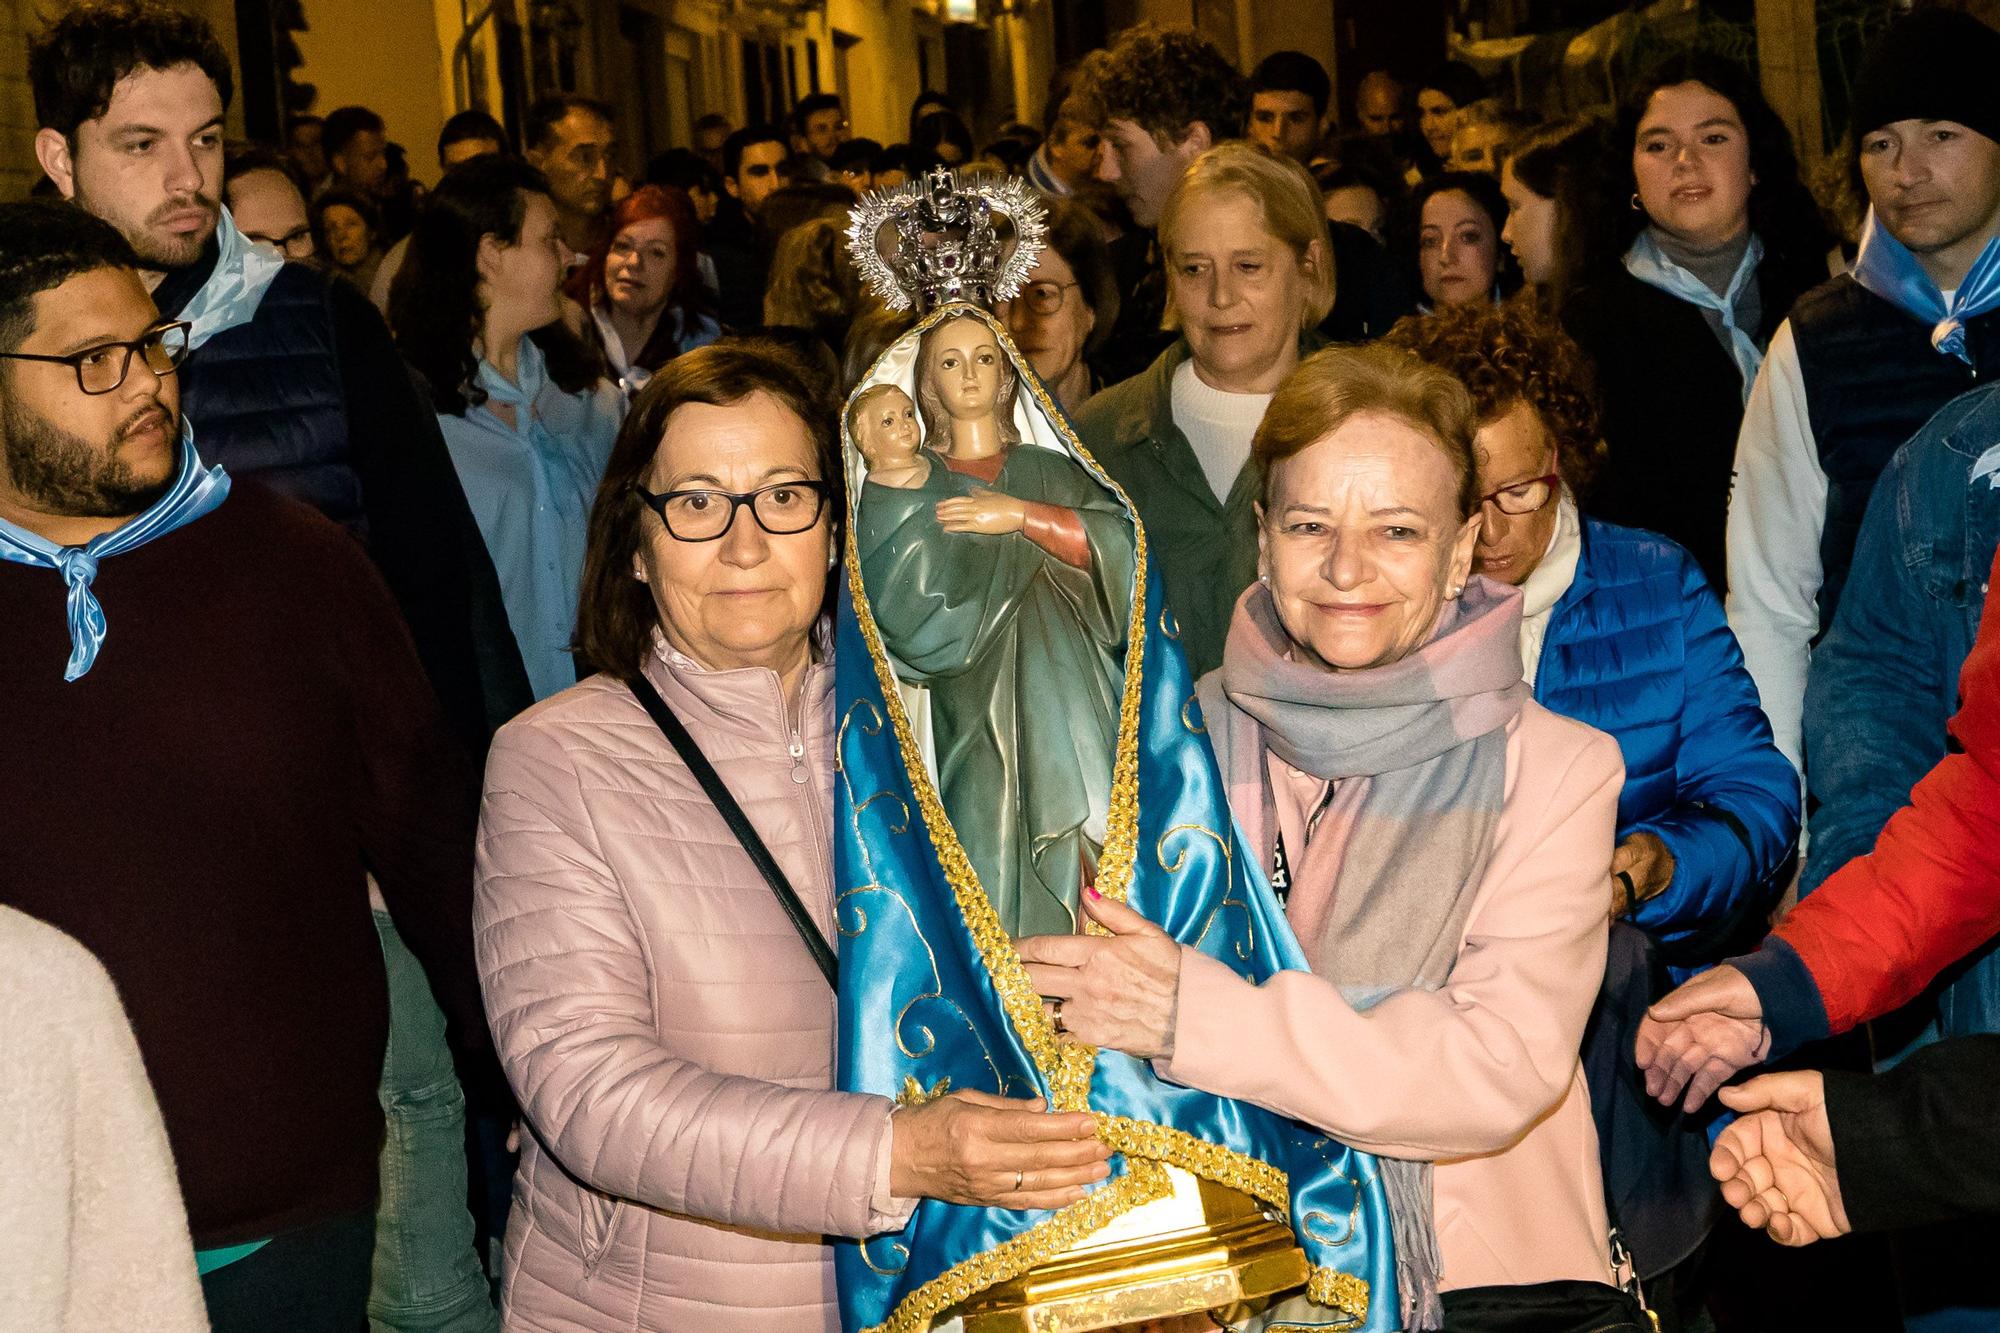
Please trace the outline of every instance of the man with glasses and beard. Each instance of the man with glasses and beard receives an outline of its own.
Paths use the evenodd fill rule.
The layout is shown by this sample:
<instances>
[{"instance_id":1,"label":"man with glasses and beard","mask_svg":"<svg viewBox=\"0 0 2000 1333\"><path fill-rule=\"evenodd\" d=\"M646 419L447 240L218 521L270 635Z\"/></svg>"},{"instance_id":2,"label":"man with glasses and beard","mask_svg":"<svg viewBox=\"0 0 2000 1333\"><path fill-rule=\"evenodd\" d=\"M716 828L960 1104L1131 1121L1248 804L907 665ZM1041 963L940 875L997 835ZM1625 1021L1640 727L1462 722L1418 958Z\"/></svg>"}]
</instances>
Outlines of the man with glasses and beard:
<instances>
[{"instance_id":1,"label":"man with glasses and beard","mask_svg":"<svg viewBox=\"0 0 2000 1333\"><path fill-rule=\"evenodd\" d=\"M498 585L429 408L416 391L380 317L363 295L305 265L287 264L247 242L222 204L224 116L233 85L228 57L202 19L144 0L88 0L65 13L30 44L29 71L38 123L36 157L63 197L112 224L133 248L144 283L163 315L188 323L190 346L201 353L181 379L189 415L202 424L204 454L239 478L250 476L311 505L362 537L399 603L455 732L472 753L482 753L492 729L532 699L499 603Z\"/></svg>"},{"instance_id":2,"label":"man with glasses and beard","mask_svg":"<svg viewBox=\"0 0 2000 1333\"><path fill-rule=\"evenodd\" d=\"M490 1078L490 1049L471 960L471 876L476 787L438 709L389 592L353 538L306 507L211 463L180 411L189 322L162 317L145 289L138 257L114 227L62 204L0 205L0 625L1 799L10 813L0 901L65 930L100 958L126 1004L159 1101L184 1192L210 1319L217 1330L352 1330L365 1317L384 1115L377 1096L389 1019L383 955L365 906L371 874L424 967L474 1073Z\"/></svg>"}]
</instances>

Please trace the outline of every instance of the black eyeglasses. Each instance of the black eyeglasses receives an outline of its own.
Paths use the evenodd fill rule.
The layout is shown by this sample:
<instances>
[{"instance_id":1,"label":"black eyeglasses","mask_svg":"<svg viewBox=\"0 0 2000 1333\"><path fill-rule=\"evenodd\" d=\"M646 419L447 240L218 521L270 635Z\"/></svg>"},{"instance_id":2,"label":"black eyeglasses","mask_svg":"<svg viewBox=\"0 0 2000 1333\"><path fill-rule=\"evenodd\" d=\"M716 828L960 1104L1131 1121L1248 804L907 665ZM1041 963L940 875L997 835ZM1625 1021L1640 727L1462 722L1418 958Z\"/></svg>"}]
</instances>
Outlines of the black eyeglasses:
<instances>
[{"instance_id":1,"label":"black eyeglasses","mask_svg":"<svg viewBox=\"0 0 2000 1333\"><path fill-rule=\"evenodd\" d=\"M13 352L0 353L0 359L7 359L64 364L70 366L76 376L79 388L85 395L103 395L117 390L125 380L133 352L142 353L151 372L160 377L175 373L188 357L190 324L186 322L173 322L154 328L135 340L106 342L64 356Z\"/></svg>"},{"instance_id":2,"label":"black eyeglasses","mask_svg":"<svg viewBox=\"0 0 2000 1333\"><path fill-rule=\"evenodd\" d=\"M739 507L748 507L759 526L770 535L793 535L814 527L832 490L828 483L817 480L796 480L774 483L743 494L709 489L693 489L654 493L634 483L633 490L660 517L670 536L685 543L718 540L729 531Z\"/></svg>"}]
</instances>

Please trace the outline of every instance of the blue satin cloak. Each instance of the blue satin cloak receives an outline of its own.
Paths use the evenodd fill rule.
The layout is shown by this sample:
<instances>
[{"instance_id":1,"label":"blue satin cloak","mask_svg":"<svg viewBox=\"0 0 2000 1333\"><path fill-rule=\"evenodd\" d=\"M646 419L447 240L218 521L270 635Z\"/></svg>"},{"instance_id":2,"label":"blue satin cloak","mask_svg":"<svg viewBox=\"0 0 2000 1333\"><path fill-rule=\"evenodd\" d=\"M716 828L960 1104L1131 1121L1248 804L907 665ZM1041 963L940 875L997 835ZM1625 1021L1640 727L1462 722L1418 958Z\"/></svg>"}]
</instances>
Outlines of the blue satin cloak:
<instances>
[{"instance_id":1,"label":"blue satin cloak","mask_svg":"<svg viewBox=\"0 0 2000 1333\"><path fill-rule=\"evenodd\" d=\"M851 548L837 619L836 909L841 965L837 1077L841 1089L918 1099L949 1089L1047 1097L1057 1109L1090 1108L1116 1148L1112 1177L1081 1203L1056 1213L970 1208L926 1199L901 1231L835 1245L841 1321L848 1332L923 1330L938 1311L1032 1266L1145 1199L1159 1158L1283 1204L1322 1290L1340 1290L1355 1318L1326 1326L1388 1331L1400 1322L1388 1207L1373 1159L1270 1111L1165 1082L1131 1057L1056 1041L1011 945L966 893L970 876L909 736L898 737L900 707L883 696L886 665L870 652L872 618L854 604L857 565ZM1252 981L1307 965L1262 870L1244 847L1228 807L1156 572L1145 576L1135 740L1136 782L1126 783L1136 819L1128 902L1176 938L1228 963ZM1113 826L1099 885L1117 897L1120 874L1113 862L1119 797L1114 789ZM1030 372L1023 389L1041 390Z\"/></svg>"}]
</instances>

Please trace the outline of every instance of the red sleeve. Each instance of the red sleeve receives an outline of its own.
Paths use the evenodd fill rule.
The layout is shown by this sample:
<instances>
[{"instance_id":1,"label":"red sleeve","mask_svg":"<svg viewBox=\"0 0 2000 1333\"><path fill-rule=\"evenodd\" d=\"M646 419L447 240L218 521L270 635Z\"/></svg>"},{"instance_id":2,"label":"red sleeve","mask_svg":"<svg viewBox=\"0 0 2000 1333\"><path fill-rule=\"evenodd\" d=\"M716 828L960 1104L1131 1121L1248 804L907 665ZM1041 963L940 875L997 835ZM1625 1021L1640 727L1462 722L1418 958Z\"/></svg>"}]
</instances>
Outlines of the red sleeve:
<instances>
[{"instance_id":1,"label":"red sleeve","mask_svg":"<svg viewBox=\"0 0 2000 1333\"><path fill-rule=\"evenodd\" d=\"M1086 569L1091 567L1090 549L1081 517L1072 509L1043 502L1024 501L1026 512L1023 535L1058 560L1075 568Z\"/></svg>"},{"instance_id":2,"label":"red sleeve","mask_svg":"<svg viewBox=\"0 0 2000 1333\"><path fill-rule=\"evenodd\" d=\"M1848 862L1803 901L1774 932L1797 951L1818 985L1832 1031L1840 1032L1888 1012L1918 996L1939 972L2000 932L2000 596L1986 603L1980 631L1960 674L1961 709L1950 724L1954 750L1914 786L1909 802L1888 821L1870 853ZM2000 583L2000 561L1988 581Z\"/></svg>"}]
</instances>

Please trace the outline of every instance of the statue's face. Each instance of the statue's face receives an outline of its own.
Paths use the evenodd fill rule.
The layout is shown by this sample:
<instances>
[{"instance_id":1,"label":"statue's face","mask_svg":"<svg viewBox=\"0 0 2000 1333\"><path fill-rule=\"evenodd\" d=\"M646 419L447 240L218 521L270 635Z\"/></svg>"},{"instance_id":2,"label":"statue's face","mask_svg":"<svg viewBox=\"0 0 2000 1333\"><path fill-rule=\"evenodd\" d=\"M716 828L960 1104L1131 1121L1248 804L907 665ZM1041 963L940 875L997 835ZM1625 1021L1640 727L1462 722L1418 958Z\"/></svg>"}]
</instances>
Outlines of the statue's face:
<instances>
[{"instance_id":1,"label":"statue's face","mask_svg":"<svg viewBox=\"0 0 2000 1333\"><path fill-rule=\"evenodd\" d=\"M939 325L928 340L926 372L947 412L956 420L972 420L992 415L1002 378L1002 352L992 331L982 320L964 316Z\"/></svg>"}]
</instances>

